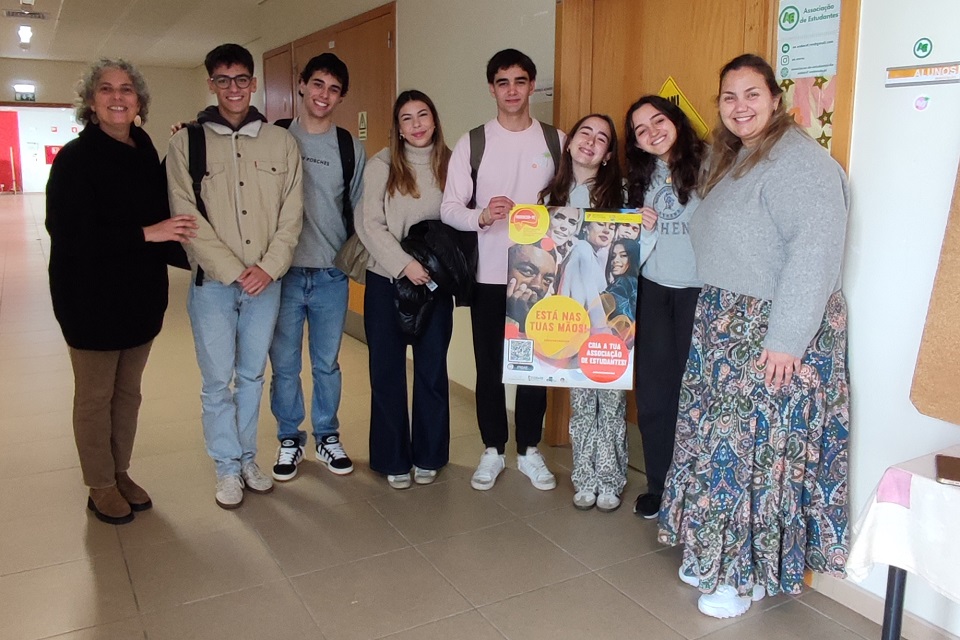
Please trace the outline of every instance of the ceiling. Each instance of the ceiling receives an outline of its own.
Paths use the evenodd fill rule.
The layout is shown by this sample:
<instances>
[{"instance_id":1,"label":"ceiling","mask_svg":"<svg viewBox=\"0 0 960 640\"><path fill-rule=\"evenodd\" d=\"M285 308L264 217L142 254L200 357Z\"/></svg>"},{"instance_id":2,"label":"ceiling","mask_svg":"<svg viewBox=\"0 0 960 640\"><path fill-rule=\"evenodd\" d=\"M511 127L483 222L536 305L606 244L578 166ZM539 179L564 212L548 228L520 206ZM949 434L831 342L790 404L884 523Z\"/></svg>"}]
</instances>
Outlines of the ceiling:
<instances>
[{"instance_id":1,"label":"ceiling","mask_svg":"<svg viewBox=\"0 0 960 640\"><path fill-rule=\"evenodd\" d=\"M20 5L19 0L0 0L0 11L22 10L45 13L45 20L0 16L0 57L89 62L103 56L126 58L140 65L191 68L198 66L212 47L224 42L249 43L259 37L257 16L258 6L267 0L36 0L33 6ZM34 34L29 49L21 50L17 31L20 25L31 25Z\"/></svg>"}]
</instances>

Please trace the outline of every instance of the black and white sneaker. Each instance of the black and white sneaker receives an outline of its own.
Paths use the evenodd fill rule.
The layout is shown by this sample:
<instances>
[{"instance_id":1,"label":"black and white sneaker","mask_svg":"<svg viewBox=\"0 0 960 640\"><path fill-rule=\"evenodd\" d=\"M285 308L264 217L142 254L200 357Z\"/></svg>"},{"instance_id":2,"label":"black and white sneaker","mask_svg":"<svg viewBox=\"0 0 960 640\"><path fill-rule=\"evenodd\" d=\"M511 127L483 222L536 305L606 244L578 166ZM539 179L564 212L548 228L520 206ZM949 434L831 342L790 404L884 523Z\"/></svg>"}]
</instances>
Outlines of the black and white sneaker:
<instances>
[{"instance_id":1,"label":"black and white sneaker","mask_svg":"<svg viewBox=\"0 0 960 640\"><path fill-rule=\"evenodd\" d=\"M304 446L298 444L297 440L291 439L282 440L278 449L277 460L272 470L272 474L273 478L279 481L288 481L293 479L297 474L297 469L304 456Z\"/></svg>"},{"instance_id":2,"label":"black and white sneaker","mask_svg":"<svg viewBox=\"0 0 960 640\"><path fill-rule=\"evenodd\" d=\"M332 434L323 437L316 447L316 459L323 464L333 473L339 475L345 475L351 473L353 469L352 461L343 449L337 434Z\"/></svg>"}]
</instances>

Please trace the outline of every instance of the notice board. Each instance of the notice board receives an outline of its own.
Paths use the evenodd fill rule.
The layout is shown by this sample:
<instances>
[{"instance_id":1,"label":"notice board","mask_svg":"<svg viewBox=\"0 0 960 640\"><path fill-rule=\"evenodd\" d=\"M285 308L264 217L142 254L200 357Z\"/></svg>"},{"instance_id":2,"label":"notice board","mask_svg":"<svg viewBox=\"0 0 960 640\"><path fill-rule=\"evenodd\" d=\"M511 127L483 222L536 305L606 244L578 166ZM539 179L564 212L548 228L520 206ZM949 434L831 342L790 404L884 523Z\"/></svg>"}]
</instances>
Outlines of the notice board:
<instances>
[{"instance_id":1,"label":"notice board","mask_svg":"<svg viewBox=\"0 0 960 640\"><path fill-rule=\"evenodd\" d=\"M960 167L958 172L937 272L932 293L911 390L911 400L920 413L960 425Z\"/></svg>"}]
</instances>

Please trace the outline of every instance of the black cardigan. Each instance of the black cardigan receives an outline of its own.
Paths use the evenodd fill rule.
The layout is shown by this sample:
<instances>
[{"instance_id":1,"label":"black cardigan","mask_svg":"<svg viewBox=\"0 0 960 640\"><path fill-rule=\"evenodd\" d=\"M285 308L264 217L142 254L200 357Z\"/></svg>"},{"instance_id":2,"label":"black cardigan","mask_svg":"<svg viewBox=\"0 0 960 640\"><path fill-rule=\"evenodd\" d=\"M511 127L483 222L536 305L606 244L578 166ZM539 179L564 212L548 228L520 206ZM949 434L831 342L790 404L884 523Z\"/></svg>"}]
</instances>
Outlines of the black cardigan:
<instances>
[{"instance_id":1,"label":"black cardigan","mask_svg":"<svg viewBox=\"0 0 960 640\"><path fill-rule=\"evenodd\" d=\"M145 344L159 333L167 304L168 284L164 243L146 243L142 228L169 217L165 180L156 151L148 135L139 128L131 127L135 148L109 137L96 125L88 124L77 138L63 147L53 162L46 192L46 226L51 238L49 277L53 309L68 345L78 349L106 351L131 348Z\"/></svg>"}]
</instances>

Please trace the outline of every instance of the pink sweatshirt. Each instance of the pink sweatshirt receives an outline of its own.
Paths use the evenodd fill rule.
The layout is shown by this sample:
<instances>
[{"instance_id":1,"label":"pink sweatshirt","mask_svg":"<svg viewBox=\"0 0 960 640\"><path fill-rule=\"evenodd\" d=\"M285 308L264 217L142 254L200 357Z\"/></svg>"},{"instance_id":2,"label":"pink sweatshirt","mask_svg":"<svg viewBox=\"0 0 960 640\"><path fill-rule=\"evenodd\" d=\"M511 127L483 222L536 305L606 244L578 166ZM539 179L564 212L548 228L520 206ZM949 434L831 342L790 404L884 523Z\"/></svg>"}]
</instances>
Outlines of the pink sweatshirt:
<instances>
[{"instance_id":1,"label":"pink sweatshirt","mask_svg":"<svg viewBox=\"0 0 960 640\"><path fill-rule=\"evenodd\" d=\"M487 284L506 284L508 237L507 220L500 220L482 230L479 225L479 218L482 211L494 196L506 196L518 204L536 204L540 192L554 175L554 167L540 123L536 120L525 131L509 132L494 119L485 124L485 148L478 174L475 209L467 208L472 192L472 183L470 175L470 146L469 133L462 136L452 152L441 207L441 221L459 230L478 232L479 256L476 281ZM562 149L564 135L561 131L560 137Z\"/></svg>"}]
</instances>

